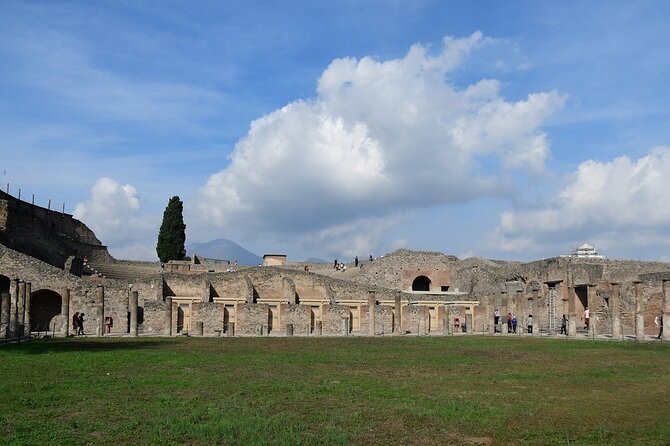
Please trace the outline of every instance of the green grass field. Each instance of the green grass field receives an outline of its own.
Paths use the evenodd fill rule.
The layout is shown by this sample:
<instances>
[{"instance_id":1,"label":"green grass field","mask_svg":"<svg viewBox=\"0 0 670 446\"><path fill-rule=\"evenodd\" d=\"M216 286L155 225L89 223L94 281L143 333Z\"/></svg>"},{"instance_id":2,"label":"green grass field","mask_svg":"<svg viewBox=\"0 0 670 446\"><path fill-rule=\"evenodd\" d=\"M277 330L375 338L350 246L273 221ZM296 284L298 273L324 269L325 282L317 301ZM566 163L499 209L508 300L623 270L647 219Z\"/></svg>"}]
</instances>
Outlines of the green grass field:
<instances>
[{"instance_id":1,"label":"green grass field","mask_svg":"<svg viewBox=\"0 0 670 446\"><path fill-rule=\"evenodd\" d=\"M50 339L0 347L0 443L37 445L172 444L206 445L215 444L380 444L427 444L670 445L670 344L549 339L468 337L390 338L179 338Z\"/></svg>"}]
</instances>

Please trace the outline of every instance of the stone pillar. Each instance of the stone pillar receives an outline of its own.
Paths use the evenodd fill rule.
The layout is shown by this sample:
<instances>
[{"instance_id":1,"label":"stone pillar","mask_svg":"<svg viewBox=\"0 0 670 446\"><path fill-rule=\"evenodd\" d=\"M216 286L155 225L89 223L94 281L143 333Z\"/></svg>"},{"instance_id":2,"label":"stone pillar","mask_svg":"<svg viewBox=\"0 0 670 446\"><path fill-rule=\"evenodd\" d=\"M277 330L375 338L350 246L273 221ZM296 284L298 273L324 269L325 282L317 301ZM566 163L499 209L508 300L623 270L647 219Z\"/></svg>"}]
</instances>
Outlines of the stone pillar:
<instances>
[{"instance_id":1,"label":"stone pillar","mask_svg":"<svg viewBox=\"0 0 670 446\"><path fill-rule=\"evenodd\" d=\"M293 333L294 329L293 324L286 324L286 336L293 336Z\"/></svg>"},{"instance_id":2,"label":"stone pillar","mask_svg":"<svg viewBox=\"0 0 670 446\"><path fill-rule=\"evenodd\" d=\"M368 315L368 322L369 326L368 329L368 333L371 337L375 335L375 317L376 295L376 291L369 291L368 296L368 306L369 310Z\"/></svg>"},{"instance_id":3,"label":"stone pillar","mask_svg":"<svg viewBox=\"0 0 670 446\"><path fill-rule=\"evenodd\" d=\"M508 333L507 316L509 312L508 299L507 293L503 290L500 294L500 300L501 304L500 308L501 314L500 322L501 326L500 329L500 333Z\"/></svg>"},{"instance_id":4,"label":"stone pillar","mask_svg":"<svg viewBox=\"0 0 670 446\"><path fill-rule=\"evenodd\" d=\"M138 337L138 291L131 291L129 298L128 310L130 314L130 328L129 332L131 337Z\"/></svg>"},{"instance_id":5,"label":"stone pillar","mask_svg":"<svg viewBox=\"0 0 670 446\"><path fill-rule=\"evenodd\" d=\"M17 312L18 313L17 320L18 331L17 333L19 337L25 336L25 311L26 289L26 285L24 281L20 281L18 285L18 289Z\"/></svg>"},{"instance_id":6,"label":"stone pillar","mask_svg":"<svg viewBox=\"0 0 670 446\"><path fill-rule=\"evenodd\" d=\"M665 340L670 340L670 326L667 324L670 324L670 298L668 295L668 280L663 280L662 283L662 321L664 329L663 328L662 339Z\"/></svg>"},{"instance_id":7,"label":"stone pillar","mask_svg":"<svg viewBox=\"0 0 670 446\"><path fill-rule=\"evenodd\" d=\"M595 302L595 285L589 284L587 286L587 299L589 303L590 315L589 332L589 336L595 339L598 334L598 329L597 325L598 321L597 314L591 310L595 309L593 308L593 302Z\"/></svg>"},{"instance_id":8,"label":"stone pillar","mask_svg":"<svg viewBox=\"0 0 670 446\"><path fill-rule=\"evenodd\" d=\"M632 283L634 283L635 304L635 332L636 340L644 340L644 300L644 296L640 288L640 282L636 281Z\"/></svg>"},{"instance_id":9,"label":"stone pillar","mask_svg":"<svg viewBox=\"0 0 670 446\"><path fill-rule=\"evenodd\" d=\"M30 336L31 330L31 320L30 316L31 310L31 298L32 290L30 282L26 282L26 296L24 312L25 316L25 321L24 321L26 329L27 336Z\"/></svg>"},{"instance_id":10,"label":"stone pillar","mask_svg":"<svg viewBox=\"0 0 670 446\"><path fill-rule=\"evenodd\" d=\"M226 330L227 337L234 337L235 335L235 324L234 322L230 322L228 323L227 332Z\"/></svg>"},{"instance_id":11,"label":"stone pillar","mask_svg":"<svg viewBox=\"0 0 670 446\"><path fill-rule=\"evenodd\" d=\"M70 318L69 310L70 310L71 293L70 290L66 288L63 292L61 308L62 323L61 330L62 334L66 337L69 336Z\"/></svg>"},{"instance_id":12,"label":"stone pillar","mask_svg":"<svg viewBox=\"0 0 670 446\"><path fill-rule=\"evenodd\" d=\"M350 322L348 317L343 317L342 320L342 329L344 337L349 335L349 324Z\"/></svg>"},{"instance_id":13,"label":"stone pillar","mask_svg":"<svg viewBox=\"0 0 670 446\"><path fill-rule=\"evenodd\" d=\"M447 314L449 315L443 319L443 333L445 334L452 335L453 333L453 326L451 323L451 314Z\"/></svg>"},{"instance_id":14,"label":"stone pillar","mask_svg":"<svg viewBox=\"0 0 670 446\"><path fill-rule=\"evenodd\" d=\"M104 286L100 285L96 288L96 330L95 332L97 337L103 336L104 332Z\"/></svg>"},{"instance_id":15,"label":"stone pillar","mask_svg":"<svg viewBox=\"0 0 670 446\"><path fill-rule=\"evenodd\" d=\"M616 283L611 283L611 291L610 295L609 304L611 315L611 335L614 340L622 337L621 329L621 322L620 303L621 301L620 284Z\"/></svg>"},{"instance_id":16,"label":"stone pillar","mask_svg":"<svg viewBox=\"0 0 670 446\"><path fill-rule=\"evenodd\" d=\"M163 331L165 336L172 336L173 316L173 312L172 297L166 297L165 302L165 318L164 316L165 322L164 329Z\"/></svg>"},{"instance_id":17,"label":"stone pillar","mask_svg":"<svg viewBox=\"0 0 670 446\"><path fill-rule=\"evenodd\" d=\"M488 329L489 335L494 335L496 328L494 322L495 300L494 295L487 295L487 312L485 320L488 321Z\"/></svg>"},{"instance_id":18,"label":"stone pillar","mask_svg":"<svg viewBox=\"0 0 670 446\"><path fill-rule=\"evenodd\" d=\"M10 310L9 333L9 337L15 337L18 333L18 306L19 286L18 288L19 280L14 278L10 287L11 299Z\"/></svg>"},{"instance_id":19,"label":"stone pillar","mask_svg":"<svg viewBox=\"0 0 670 446\"><path fill-rule=\"evenodd\" d=\"M569 314L568 319L568 337L576 337L577 319L576 308L574 287L570 283L567 287L568 307Z\"/></svg>"},{"instance_id":20,"label":"stone pillar","mask_svg":"<svg viewBox=\"0 0 670 446\"><path fill-rule=\"evenodd\" d=\"M1 297L0 311L0 338L7 338L9 331L9 327L11 304L11 298L9 293L2 293L0 297Z\"/></svg>"},{"instance_id":21,"label":"stone pillar","mask_svg":"<svg viewBox=\"0 0 670 446\"><path fill-rule=\"evenodd\" d=\"M323 321L316 321L315 324L315 333L317 336L321 336L322 334Z\"/></svg>"},{"instance_id":22,"label":"stone pillar","mask_svg":"<svg viewBox=\"0 0 670 446\"><path fill-rule=\"evenodd\" d=\"M395 297L395 310L394 327L394 331L396 335L401 335L402 329L402 318L401 314L402 310L401 293L402 292L398 291Z\"/></svg>"},{"instance_id":23,"label":"stone pillar","mask_svg":"<svg viewBox=\"0 0 670 446\"><path fill-rule=\"evenodd\" d=\"M533 291L532 300L532 305L533 325L533 331L532 336L536 336L540 334L541 319L539 313L539 309L538 305L539 297L537 291Z\"/></svg>"}]
</instances>

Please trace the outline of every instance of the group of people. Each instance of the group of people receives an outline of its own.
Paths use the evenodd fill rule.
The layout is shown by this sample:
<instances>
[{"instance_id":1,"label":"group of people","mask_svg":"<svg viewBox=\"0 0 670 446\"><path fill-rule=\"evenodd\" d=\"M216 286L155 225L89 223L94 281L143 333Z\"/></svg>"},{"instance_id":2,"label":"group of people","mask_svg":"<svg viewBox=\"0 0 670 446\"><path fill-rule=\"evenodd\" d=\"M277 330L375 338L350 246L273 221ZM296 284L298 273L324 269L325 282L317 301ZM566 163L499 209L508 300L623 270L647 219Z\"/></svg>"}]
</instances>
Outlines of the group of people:
<instances>
[{"instance_id":1,"label":"group of people","mask_svg":"<svg viewBox=\"0 0 670 446\"><path fill-rule=\"evenodd\" d=\"M73 330L76 335L84 335L84 319L85 313L81 312L83 313L76 312L73 316L72 318L72 322Z\"/></svg>"},{"instance_id":2,"label":"group of people","mask_svg":"<svg viewBox=\"0 0 670 446\"><path fill-rule=\"evenodd\" d=\"M508 333L517 333L518 321L516 316L509 312L506 316L506 321L508 329ZM501 315L499 309L494 310L494 331L499 333L499 326ZM533 318L532 314L529 314L527 320L527 333L533 333Z\"/></svg>"},{"instance_id":3,"label":"group of people","mask_svg":"<svg viewBox=\"0 0 670 446\"><path fill-rule=\"evenodd\" d=\"M335 259L333 265L333 269L345 271L343 270L346 270L346 264L343 263L338 261L338 259ZM359 267L360 262L358 256L355 256L354 261L354 267ZM373 256L371 254L369 257L370 262L374 261L373 260Z\"/></svg>"}]
</instances>

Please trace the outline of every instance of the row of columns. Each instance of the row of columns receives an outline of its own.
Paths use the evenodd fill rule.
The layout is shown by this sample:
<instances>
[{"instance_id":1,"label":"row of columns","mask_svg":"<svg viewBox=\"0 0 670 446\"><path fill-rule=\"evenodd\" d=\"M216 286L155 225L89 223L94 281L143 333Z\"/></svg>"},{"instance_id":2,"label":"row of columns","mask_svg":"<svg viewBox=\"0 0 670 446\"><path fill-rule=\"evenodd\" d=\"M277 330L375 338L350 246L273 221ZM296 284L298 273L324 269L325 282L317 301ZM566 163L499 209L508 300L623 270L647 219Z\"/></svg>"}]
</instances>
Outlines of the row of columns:
<instances>
[{"instance_id":1,"label":"row of columns","mask_svg":"<svg viewBox=\"0 0 670 446\"><path fill-rule=\"evenodd\" d=\"M21 338L30 335L30 309L31 283L15 279L9 293L1 293L0 298L0 338L5 339ZM61 324L59 332L66 336L70 335L71 323L70 317L71 289L65 289L61 297ZM103 286L98 286L96 290L96 321L95 332L96 336L103 336L105 331L104 320L104 311L105 295ZM132 291L129 297L130 329L130 336L138 336L138 291ZM171 335L171 324L169 322L167 335ZM167 311L168 317L171 322L171 311ZM170 301L167 308L171 307Z\"/></svg>"},{"instance_id":2,"label":"row of columns","mask_svg":"<svg viewBox=\"0 0 670 446\"><path fill-rule=\"evenodd\" d=\"M0 298L0 338L5 339L20 338L30 334L30 305L31 283L14 279L10 288L9 292L1 293Z\"/></svg>"}]
</instances>

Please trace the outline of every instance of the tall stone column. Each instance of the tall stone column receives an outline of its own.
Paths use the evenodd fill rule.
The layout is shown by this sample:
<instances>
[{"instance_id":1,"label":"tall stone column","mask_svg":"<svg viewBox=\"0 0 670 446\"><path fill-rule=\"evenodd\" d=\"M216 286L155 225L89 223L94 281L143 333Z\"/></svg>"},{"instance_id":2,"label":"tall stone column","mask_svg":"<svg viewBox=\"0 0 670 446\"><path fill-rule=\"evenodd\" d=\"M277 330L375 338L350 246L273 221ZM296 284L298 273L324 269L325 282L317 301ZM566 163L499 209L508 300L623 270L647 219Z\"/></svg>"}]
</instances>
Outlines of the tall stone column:
<instances>
[{"instance_id":1,"label":"tall stone column","mask_svg":"<svg viewBox=\"0 0 670 446\"><path fill-rule=\"evenodd\" d=\"M532 304L533 326L533 331L532 335L535 336L539 335L540 329L541 319L539 313L539 297L537 291L533 291L532 299Z\"/></svg>"},{"instance_id":2,"label":"tall stone column","mask_svg":"<svg viewBox=\"0 0 670 446\"><path fill-rule=\"evenodd\" d=\"M502 291L500 294L500 298L501 308L500 307L501 315L500 323L501 327L500 333L508 333L507 316L509 312L508 296L506 291Z\"/></svg>"},{"instance_id":3,"label":"tall stone column","mask_svg":"<svg viewBox=\"0 0 670 446\"><path fill-rule=\"evenodd\" d=\"M593 309L592 303L595 302L596 291L595 289L596 285L590 283L587 287L587 300L589 303L590 313L589 334L592 338L596 338L598 334L598 329L597 324L598 322L596 313L592 311Z\"/></svg>"},{"instance_id":4,"label":"tall stone column","mask_svg":"<svg viewBox=\"0 0 670 446\"><path fill-rule=\"evenodd\" d=\"M644 296L640 288L640 284L639 280L634 282L635 306L635 332L636 340L644 340Z\"/></svg>"},{"instance_id":5,"label":"tall stone column","mask_svg":"<svg viewBox=\"0 0 670 446\"><path fill-rule=\"evenodd\" d=\"M576 337L577 319L575 297L575 293L574 288L571 283L567 286L568 308L569 312L568 321L568 337Z\"/></svg>"},{"instance_id":6,"label":"tall stone column","mask_svg":"<svg viewBox=\"0 0 670 446\"><path fill-rule=\"evenodd\" d=\"M376 291L369 291L368 296L368 305L369 309L368 316L368 322L369 326L368 329L368 333L371 337L375 335L375 317L376 295Z\"/></svg>"},{"instance_id":7,"label":"tall stone column","mask_svg":"<svg viewBox=\"0 0 670 446\"><path fill-rule=\"evenodd\" d=\"M490 294L486 296L486 304L487 302L486 311L486 315L485 319L488 323L488 329L489 335L494 335L496 330L494 322L495 321L494 317L495 305L495 295Z\"/></svg>"},{"instance_id":8,"label":"tall stone column","mask_svg":"<svg viewBox=\"0 0 670 446\"><path fill-rule=\"evenodd\" d=\"M18 312L19 280L14 278L11 283L10 289L11 297L10 311L9 332L9 337L15 337L18 333Z\"/></svg>"},{"instance_id":9,"label":"tall stone column","mask_svg":"<svg viewBox=\"0 0 670 446\"><path fill-rule=\"evenodd\" d=\"M165 315L164 320L165 318L164 335L167 336L172 336L173 315L173 311L172 298L170 297L166 297L165 302Z\"/></svg>"},{"instance_id":10,"label":"tall stone column","mask_svg":"<svg viewBox=\"0 0 670 446\"><path fill-rule=\"evenodd\" d=\"M401 292L397 290L395 297L395 309L394 328L394 332L397 336L401 334L402 321L401 310Z\"/></svg>"},{"instance_id":11,"label":"tall stone column","mask_svg":"<svg viewBox=\"0 0 670 446\"><path fill-rule=\"evenodd\" d=\"M96 336L103 336L104 332L104 286L99 285L96 290Z\"/></svg>"},{"instance_id":12,"label":"tall stone column","mask_svg":"<svg viewBox=\"0 0 670 446\"><path fill-rule=\"evenodd\" d=\"M63 293L61 309L62 323L61 331L64 337L70 336L69 335L70 320L69 309L70 309L71 293L70 289L65 289Z\"/></svg>"},{"instance_id":13,"label":"tall stone column","mask_svg":"<svg viewBox=\"0 0 670 446\"><path fill-rule=\"evenodd\" d=\"M129 299L130 326L130 336L135 338L138 334L138 322L137 318L138 310L138 292L133 290L130 294Z\"/></svg>"},{"instance_id":14,"label":"tall stone column","mask_svg":"<svg viewBox=\"0 0 670 446\"><path fill-rule=\"evenodd\" d=\"M25 334L25 311L26 289L26 285L24 281L20 281L18 285L18 291L17 310L18 314L17 319L18 331L17 333L19 337L23 337Z\"/></svg>"},{"instance_id":15,"label":"tall stone column","mask_svg":"<svg viewBox=\"0 0 670 446\"><path fill-rule=\"evenodd\" d=\"M30 318L31 310L31 300L32 290L30 282L26 282L26 296L24 312L25 316L24 324L25 324L26 335L29 336L31 335L31 316Z\"/></svg>"},{"instance_id":16,"label":"tall stone column","mask_svg":"<svg viewBox=\"0 0 670 446\"><path fill-rule=\"evenodd\" d=\"M620 284L616 283L611 283L611 290L609 302L610 309L611 315L611 323L612 325L611 330L612 338L615 339L621 338L622 335L621 330L621 322L620 303L621 299Z\"/></svg>"},{"instance_id":17,"label":"tall stone column","mask_svg":"<svg viewBox=\"0 0 670 446\"><path fill-rule=\"evenodd\" d=\"M2 293L0 297L1 298L0 307L0 338L4 338L8 337L10 316L11 302L11 298L9 293Z\"/></svg>"},{"instance_id":18,"label":"tall stone column","mask_svg":"<svg viewBox=\"0 0 670 446\"><path fill-rule=\"evenodd\" d=\"M668 280L662 280L662 319L663 327L662 340L670 340L670 296L668 296Z\"/></svg>"}]
</instances>

